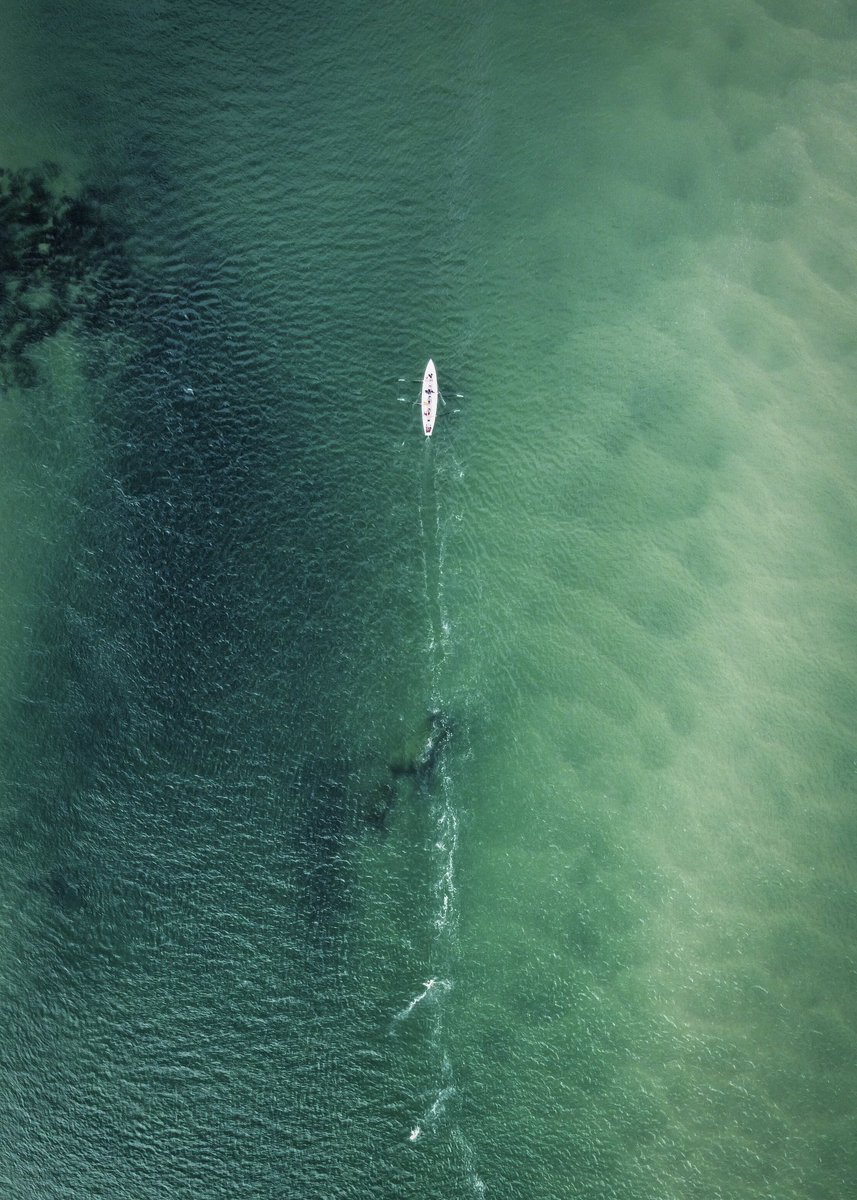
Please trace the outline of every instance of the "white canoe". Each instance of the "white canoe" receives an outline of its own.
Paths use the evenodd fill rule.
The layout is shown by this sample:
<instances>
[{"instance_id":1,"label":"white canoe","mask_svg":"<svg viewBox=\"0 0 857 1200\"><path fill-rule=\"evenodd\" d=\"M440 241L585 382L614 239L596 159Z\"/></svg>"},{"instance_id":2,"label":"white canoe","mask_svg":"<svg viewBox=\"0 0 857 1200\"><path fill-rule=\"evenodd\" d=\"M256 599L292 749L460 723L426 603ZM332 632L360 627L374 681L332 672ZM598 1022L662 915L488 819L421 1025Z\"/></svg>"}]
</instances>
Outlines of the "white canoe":
<instances>
[{"instance_id":1,"label":"white canoe","mask_svg":"<svg viewBox=\"0 0 857 1200\"><path fill-rule=\"evenodd\" d=\"M430 359L425 369L422 385L421 407L423 427L426 436L430 436L433 432L436 416L438 392L437 376L433 360Z\"/></svg>"}]
</instances>

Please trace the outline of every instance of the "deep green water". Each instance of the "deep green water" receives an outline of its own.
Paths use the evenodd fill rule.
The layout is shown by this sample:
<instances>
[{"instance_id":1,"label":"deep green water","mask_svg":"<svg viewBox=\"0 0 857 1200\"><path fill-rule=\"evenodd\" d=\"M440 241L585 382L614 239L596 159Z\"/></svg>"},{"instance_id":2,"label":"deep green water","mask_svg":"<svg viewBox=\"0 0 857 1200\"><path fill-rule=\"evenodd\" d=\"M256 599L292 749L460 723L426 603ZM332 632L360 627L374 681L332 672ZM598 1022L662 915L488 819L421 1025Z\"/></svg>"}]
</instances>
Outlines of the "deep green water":
<instances>
[{"instance_id":1,"label":"deep green water","mask_svg":"<svg viewBox=\"0 0 857 1200\"><path fill-rule=\"evenodd\" d=\"M0 500L0 1191L7 1200L500 1197L533 1200L841 1200L857 1179L857 814L857 432L857 17L845 0L476 4L9 2L0 6L0 165L19 173L58 163L50 194L87 197L63 259L54 236L22 257L23 210L4 269ZM430 443L409 400L430 354L451 402ZM38 263L52 282L29 315L8 307ZM20 320L65 313L55 333L24 343Z\"/></svg>"}]
</instances>

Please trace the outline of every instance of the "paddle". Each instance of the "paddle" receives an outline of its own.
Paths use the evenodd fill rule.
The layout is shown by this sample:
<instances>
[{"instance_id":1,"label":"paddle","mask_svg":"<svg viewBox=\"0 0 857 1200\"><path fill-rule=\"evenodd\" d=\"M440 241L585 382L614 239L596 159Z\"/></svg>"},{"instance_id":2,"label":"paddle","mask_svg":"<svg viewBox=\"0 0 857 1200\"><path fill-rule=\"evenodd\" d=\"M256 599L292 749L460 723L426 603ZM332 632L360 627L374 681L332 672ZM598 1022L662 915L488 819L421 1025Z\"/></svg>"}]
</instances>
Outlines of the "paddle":
<instances>
[{"instance_id":1,"label":"paddle","mask_svg":"<svg viewBox=\"0 0 857 1200\"><path fill-rule=\"evenodd\" d=\"M398 377L397 381L401 383L407 383L422 384L422 378L414 378ZM401 402L410 402L416 404L420 403L420 396L415 400L409 401L408 397L400 396L397 398ZM464 394L457 392L451 393L454 399L464 399ZM438 396L444 405L446 404L445 398L438 387Z\"/></svg>"}]
</instances>

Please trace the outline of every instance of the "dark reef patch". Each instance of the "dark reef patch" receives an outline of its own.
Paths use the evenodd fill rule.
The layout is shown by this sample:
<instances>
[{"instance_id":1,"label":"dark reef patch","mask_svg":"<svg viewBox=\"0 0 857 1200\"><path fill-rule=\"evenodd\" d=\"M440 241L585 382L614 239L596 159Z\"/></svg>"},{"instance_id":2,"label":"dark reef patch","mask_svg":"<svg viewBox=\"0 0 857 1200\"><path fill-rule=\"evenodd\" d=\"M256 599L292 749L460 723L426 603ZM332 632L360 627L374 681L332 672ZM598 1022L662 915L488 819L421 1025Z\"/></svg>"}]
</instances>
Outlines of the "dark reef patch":
<instances>
[{"instance_id":1,"label":"dark reef patch","mask_svg":"<svg viewBox=\"0 0 857 1200\"><path fill-rule=\"evenodd\" d=\"M110 322L111 275L127 275L123 262L125 237L109 204L111 196L103 189L87 185L74 193L61 188L59 166L47 162L38 167L12 171L0 167L0 384L30 387L37 382L38 370L30 351L76 318L84 318L92 329Z\"/></svg>"}]
</instances>

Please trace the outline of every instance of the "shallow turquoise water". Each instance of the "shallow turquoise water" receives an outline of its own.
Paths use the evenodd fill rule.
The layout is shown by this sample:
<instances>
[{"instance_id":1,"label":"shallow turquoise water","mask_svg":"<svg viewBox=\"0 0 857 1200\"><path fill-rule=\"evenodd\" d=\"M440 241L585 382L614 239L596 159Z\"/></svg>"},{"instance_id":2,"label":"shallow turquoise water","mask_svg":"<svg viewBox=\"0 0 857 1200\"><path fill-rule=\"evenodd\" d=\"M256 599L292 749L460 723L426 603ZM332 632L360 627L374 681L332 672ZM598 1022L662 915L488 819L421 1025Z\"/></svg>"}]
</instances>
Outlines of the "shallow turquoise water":
<instances>
[{"instance_id":1,"label":"shallow turquoise water","mask_svg":"<svg viewBox=\"0 0 857 1200\"><path fill-rule=\"evenodd\" d=\"M3 104L15 114L1 160L15 170L55 159L62 184L101 188L81 316L27 352L39 370L27 384L4 375L0 623L4 940L0 1179L8 1197L171 1196L823 1197L844 1195L855 1172L855 638L854 337L857 27L846 4L611 5L415 6L220 4L4 6ZM430 353L451 403L430 444L408 399Z\"/></svg>"}]
</instances>

